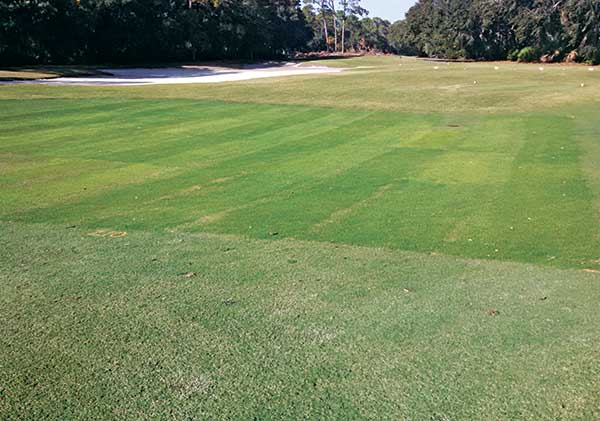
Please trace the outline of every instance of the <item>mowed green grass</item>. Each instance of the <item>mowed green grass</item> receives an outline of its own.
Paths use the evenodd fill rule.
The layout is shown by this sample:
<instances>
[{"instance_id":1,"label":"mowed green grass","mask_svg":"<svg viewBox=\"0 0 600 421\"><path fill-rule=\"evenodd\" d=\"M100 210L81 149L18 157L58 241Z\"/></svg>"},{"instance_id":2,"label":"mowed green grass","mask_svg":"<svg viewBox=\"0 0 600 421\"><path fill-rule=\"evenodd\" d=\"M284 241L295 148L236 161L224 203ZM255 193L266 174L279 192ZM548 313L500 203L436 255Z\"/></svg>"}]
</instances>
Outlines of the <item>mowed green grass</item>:
<instances>
[{"instance_id":1,"label":"mowed green grass","mask_svg":"<svg viewBox=\"0 0 600 421\"><path fill-rule=\"evenodd\" d=\"M7 417L154 417L491 419L544 418L592 419L599 416L600 274L600 154L600 70L579 66L538 66L507 64L440 64L393 57L330 61L326 64L354 68L335 76L310 76L214 85L110 87L0 86L0 281L0 414Z\"/></svg>"},{"instance_id":2,"label":"mowed green grass","mask_svg":"<svg viewBox=\"0 0 600 421\"><path fill-rule=\"evenodd\" d=\"M2 167L0 216L4 221L43 222L120 230L207 232L242 235L258 238L285 237L429 252L433 251L460 256L512 260L579 268L598 267L600 252L596 199L583 165L586 141L593 141L594 132L580 142L578 120L559 114L473 115L415 114L295 106L255 105L183 100L49 100L2 101L0 148Z\"/></svg>"},{"instance_id":3,"label":"mowed green grass","mask_svg":"<svg viewBox=\"0 0 600 421\"><path fill-rule=\"evenodd\" d=\"M289 240L275 242L205 234L132 232L126 238L90 237L84 229L42 224L3 223L0 317L0 409L3 418L132 418L313 419L596 419L599 414L598 311L599 275L530 265L465 260L424 254Z\"/></svg>"}]
</instances>

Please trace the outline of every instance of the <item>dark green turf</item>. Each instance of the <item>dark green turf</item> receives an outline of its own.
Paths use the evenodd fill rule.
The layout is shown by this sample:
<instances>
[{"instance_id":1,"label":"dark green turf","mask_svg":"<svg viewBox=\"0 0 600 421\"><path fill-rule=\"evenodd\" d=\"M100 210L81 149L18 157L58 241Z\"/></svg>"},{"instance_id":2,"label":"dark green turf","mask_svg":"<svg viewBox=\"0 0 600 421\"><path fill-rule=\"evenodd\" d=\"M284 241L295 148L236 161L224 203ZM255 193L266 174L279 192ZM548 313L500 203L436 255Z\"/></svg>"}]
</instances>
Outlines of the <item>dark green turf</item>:
<instances>
[{"instance_id":1,"label":"dark green turf","mask_svg":"<svg viewBox=\"0 0 600 421\"><path fill-rule=\"evenodd\" d=\"M125 230L174 230L238 234L264 239L277 232L278 236L419 251L433 251L461 256L530 262L578 268L597 267L600 254L594 196L582 167L583 146L577 140L576 121L560 114L479 115L417 114L378 111L366 112L297 106L252 105L182 101L98 100L1 101L3 130L0 134L0 152L3 164L0 197L0 219Z\"/></svg>"}]
</instances>

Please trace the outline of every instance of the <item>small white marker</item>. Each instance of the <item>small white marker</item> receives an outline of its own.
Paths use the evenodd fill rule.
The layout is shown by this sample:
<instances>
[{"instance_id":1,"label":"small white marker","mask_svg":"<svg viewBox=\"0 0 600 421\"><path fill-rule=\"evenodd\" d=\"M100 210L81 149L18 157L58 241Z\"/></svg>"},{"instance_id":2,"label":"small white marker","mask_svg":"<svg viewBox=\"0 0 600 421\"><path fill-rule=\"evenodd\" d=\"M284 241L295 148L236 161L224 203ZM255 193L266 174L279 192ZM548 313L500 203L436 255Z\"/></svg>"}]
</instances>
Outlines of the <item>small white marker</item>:
<instances>
[{"instance_id":1,"label":"small white marker","mask_svg":"<svg viewBox=\"0 0 600 421\"><path fill-rule=\"evenodd\" d=\"M472 83L476 85L476 84L479 82L475 81Z\"/></svg>"},{"instance_id":2,"label":"small white marker","mask_svg":"<svg viewBox=\"0 0 600 421\"><path fill-rule=\"evenodd\" d=\"M584 83L580 83L582 84L580 85L582 88L586 86L585 85Z\"/></svg>"},{"instance_id":3,"label":"small white marker","mask_svg":"<svg viewBox=\"0 0 600 421\"><path fill-rule=\"evenodd\" d=\"M439 66L434 66L434 69L437 70L439 69Z\"/></svg>"},{"instance_id":4,"label":"small white marker","mask_svg":"<svg viewBox=\"0 0 600 421\"><path fill-rule=\"evenodd\" d=\"M595 69L593 67L591 67L587 69L589 70L587 71L593 72Z\"/></svg>"},{"instance_id":5,"label":"small white marker","mask_svg":"<svg viewBox=\"0 0 600 421\"><path fill-rule=\"evenodd\" d=\"M495 70L499 70L499 67L497 66L494 67Z\"/></svg>"},{"instance_id":6,"label":"small white marker","mask_svg":"<svg viewBox=\"0 0 600 421\"><path fill-rule=\"evenodd\" d=\"M544 71L544 67L539 67L540 72L541 71Z\"/></svg>"}]
</instances>

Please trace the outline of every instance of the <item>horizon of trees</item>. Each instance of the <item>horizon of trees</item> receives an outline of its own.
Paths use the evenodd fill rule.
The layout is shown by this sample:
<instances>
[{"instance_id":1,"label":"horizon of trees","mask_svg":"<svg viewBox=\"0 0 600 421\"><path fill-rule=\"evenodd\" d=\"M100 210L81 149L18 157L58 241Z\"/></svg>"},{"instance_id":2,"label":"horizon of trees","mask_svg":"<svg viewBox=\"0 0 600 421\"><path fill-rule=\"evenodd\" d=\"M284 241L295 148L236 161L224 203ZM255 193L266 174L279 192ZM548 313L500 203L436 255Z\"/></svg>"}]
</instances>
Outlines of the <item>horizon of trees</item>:
<instances>
[{"instance_id":1,"label":"horizon of trees","mask_svg":"<svg viewBox=\"0 0 600 421\"><path fill-rule=\"evenodd\" d=\"M390 29L390 45L395 51L427 57L454 59L540 61L544 62L577 61L600 65L600 1L596 0L420 0L408 11L405 20L394 23Z\"/></svg>"},{"instance_id":2,"label":"horizon of trees","mask_svg":"<svg viewBox=\"0 0 600 421\"><path fill-rule=\"evenodd\" d=\"M368 13L360 5L360 0L337 0L307 1L304 9L300 0L0 0L0 65L39 64L164 62L221 59L236 59L251 60L292 56L295 52L330 51L387 50L387 30L391 23L377 18L360 19Z\"/></svg>"},{"instance_id":3,"label":"horizon of trees","mask_svg":"<svg viewBox=\"0 0 600 421\"><path fill-rule=\"evenodd\" d=\"M450 59L545 61L578 61L600 64L600 0L419 0L408 12L405 19L392 23L384 19L370 16L359 0L223 0L0 0L0 65L96 63L128 63L235 59L250 60L289 57L297 53L321 52L336 53L376 51Z\"/></svg>"}]
</instances>

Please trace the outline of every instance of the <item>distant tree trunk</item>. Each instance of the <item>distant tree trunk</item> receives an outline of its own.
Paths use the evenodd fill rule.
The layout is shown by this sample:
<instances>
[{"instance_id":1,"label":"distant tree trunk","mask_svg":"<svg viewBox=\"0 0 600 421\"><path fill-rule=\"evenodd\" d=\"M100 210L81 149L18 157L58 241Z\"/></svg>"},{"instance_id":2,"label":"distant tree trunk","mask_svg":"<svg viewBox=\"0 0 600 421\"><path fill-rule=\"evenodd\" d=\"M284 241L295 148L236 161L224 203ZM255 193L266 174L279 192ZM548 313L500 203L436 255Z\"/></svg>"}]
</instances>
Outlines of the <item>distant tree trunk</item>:
<instances>
[{"instance_id":1,"label":"distant tree trunk","mask_svg":"<svg viewBox=\"0 0 600 421\"><path fill-rule=\"evenodd\" d=\"M323 29L325 40L326 50L329 51L329 38L327 22L326 16L324 12L323 13Z\"/></svg>"},{"instance_id":2,"label":"distant tree trunk","mask_svg":"<svg viewBox=\"0 0 600 421\"><path fill-rule=\"evenodd\" d=\"M333 21L334 37L334 50L337 54L338 50L338 35L337 18L335 6L335 2L331 1L331 9Z\"/></svg>"},{"instance_id":3,"label":"distant tree trunk","mask_svg":"<svg viewBox=\"0 0 600 421\"><path fill-rule=\"evenodd\" d=\"M337 52L338 52L338 31L336 19L335 14L333 19L334 35L334 51Z\"/></svg>"},{"instance_id":4,"label":"distant tree trunk","mask_svg":"<svg viewBox=\"0 0 600 421\"><path fill-rule=\"evenodd\" d=\"M346 18L345 15L343 19L342 18L342 23L341 42L341 51L343 55L345 52L345 30Z\"/></svg>"}]
</instances>

